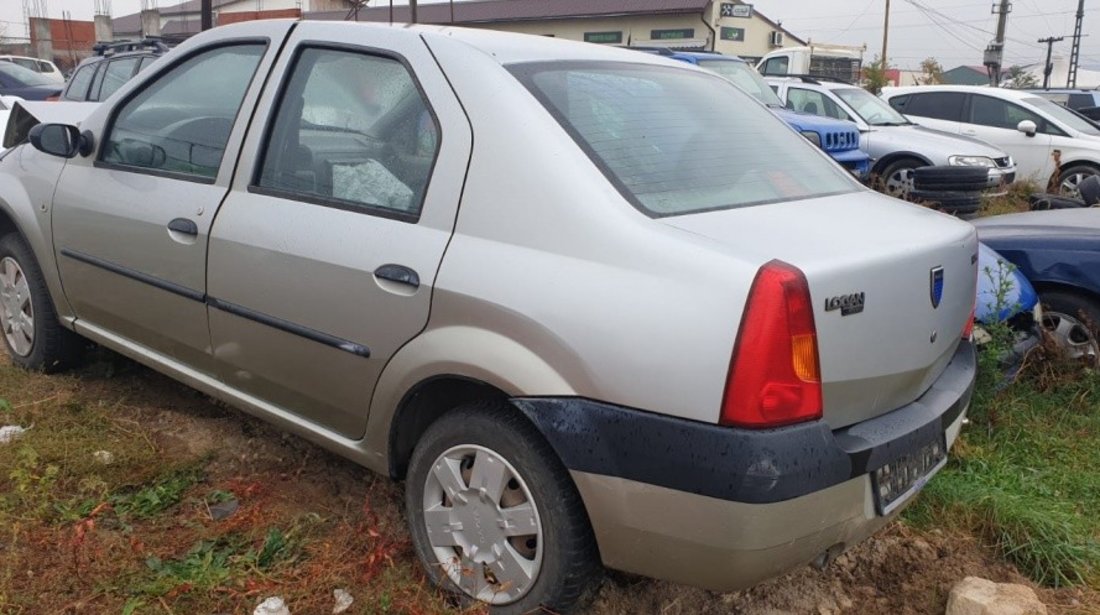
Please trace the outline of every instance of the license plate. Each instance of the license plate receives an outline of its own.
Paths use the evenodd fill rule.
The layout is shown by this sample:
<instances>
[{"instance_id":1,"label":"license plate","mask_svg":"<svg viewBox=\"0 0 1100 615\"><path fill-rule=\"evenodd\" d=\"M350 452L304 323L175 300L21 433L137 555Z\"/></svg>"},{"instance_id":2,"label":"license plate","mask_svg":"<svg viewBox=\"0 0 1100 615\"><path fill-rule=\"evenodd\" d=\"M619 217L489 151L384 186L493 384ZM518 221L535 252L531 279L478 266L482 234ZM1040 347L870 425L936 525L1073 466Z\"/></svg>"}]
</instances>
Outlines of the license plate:
<instances>
[{"instance_id":1,"label":"license plate","mask_svg":"<svg viewBox=\"0 0 1100 615\"><path fill-rule=\"evenodd\" d=\"M907 501L924 487L934 474L946 464L946 441L942 438L927 444L907 455L903 456L875 471L872 475L872 484L874 491L877 512L881 515L888 515Z\"/></svg>"}]
</instances>

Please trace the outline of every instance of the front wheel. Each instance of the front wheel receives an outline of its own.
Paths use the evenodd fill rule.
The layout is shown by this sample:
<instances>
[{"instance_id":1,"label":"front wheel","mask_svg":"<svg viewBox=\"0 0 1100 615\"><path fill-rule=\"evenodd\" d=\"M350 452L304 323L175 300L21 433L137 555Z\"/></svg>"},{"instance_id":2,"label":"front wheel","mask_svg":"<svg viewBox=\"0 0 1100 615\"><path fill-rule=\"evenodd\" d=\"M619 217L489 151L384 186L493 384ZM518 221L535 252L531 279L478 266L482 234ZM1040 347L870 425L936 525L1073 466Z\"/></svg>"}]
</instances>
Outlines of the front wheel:
<instances>
[{"instance_id":1,"label":"front wheel","mask_svg":"<svg viewBox=\"0 0 1100 615\"><path fill-rule=\"evenodd\" d=\"M1097 327L1100 327L1100 306L1094 301L1075 293L1060 291L1051 291L1042 294L1040 298L1043 305L1043 327L1066 358L1085 361L1094 366L1100 363L1100 344L1097 339Z\"/></svg>"},{"instance_id":2,"label":"front wheel","mask_svg":"<svg viewBox=\"0 0 1100 615\"><path fill-rule=\"evenodd\" d=\"M583 505L563 465L543 438L518 411L497 403L478 402L453 410L434 422L420 439L410 462L405 488L408 520L414 545L431 581L466 600L475 600L490 604L493 613L568 612L592 595L602 576L596 545Z\"/></svg>"},{"instance_id":3,"label":"front wheel","mask_svg":"<svg viewBox=\"0 0 1100 615\"><path fill-rule=\"evenodd\" d=\"M914 187L914 170L925 165L917 159L905 158L894 162L881 171L878 177L880 191L890 196L901 199L908 199Z\"/></svg>"},{"instance_id":4,"label":"front wheel","mask_svg":"<svg viewBox=\"0 0 1100 615\"><path fill-rule=\"evenodd\" d=\"M60 370L72 364L78 357L82 346L80 338L60 324L40 268L29 247L19 234L10 233L0 239L0 336L14 363L24 368L49 372Z\"/></svg>"}]
</instances>

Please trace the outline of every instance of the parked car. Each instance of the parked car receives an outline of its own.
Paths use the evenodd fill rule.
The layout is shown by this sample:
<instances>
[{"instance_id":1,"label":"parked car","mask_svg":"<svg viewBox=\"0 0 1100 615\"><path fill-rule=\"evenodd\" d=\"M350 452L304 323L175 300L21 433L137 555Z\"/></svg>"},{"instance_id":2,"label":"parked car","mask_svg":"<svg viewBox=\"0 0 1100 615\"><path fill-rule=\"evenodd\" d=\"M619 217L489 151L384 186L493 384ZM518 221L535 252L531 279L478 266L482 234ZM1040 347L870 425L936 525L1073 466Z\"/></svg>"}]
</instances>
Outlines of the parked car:
<instances>
[{"instance_id":1,"label":"parked car","mask_svg":"<svg viewBox=\"0 0 1100 615\"><path fill-rule=\"evenodd\" d=\"M974 166L988 169L988 187L995 188L1014 181L1017 168L1013 158L1000 148L975 140L916 125L892 109L880 99L860 88L849 84L806 77L784 78L768 77L767 81L787 107L796 111L855 122L862 134L864 147L873 159L872 174L880 178L882 190L893 197L906 198L913 187L912 171L916 168L929 165Z\"/></svg>"},{"instance_id":2,"label":"parked car","mask_svg":"<svg viewBox=\"0 0 1100 615\"><path fill-rule=\"evenodd\" d=\"M782 47L781 32L772 33L773 40L778 34L779 40L778 49L771 51L758 61L756 68L765 76L794 76L799 75L812 76L816 78L835 79L843 82L854 83L860 81L862 74L862 65L863 49L859 47L843 46L825 46L819 45L796 47Z\"/></svg>"},{"instance_id":3,"label":"parked car","mask_svg":"<svg viewBox=\"0 0 1100 615\"><path fill-rule=\"evenodd\" d=\"M161 56L168 51L168 47L158 39L146 39L142 41L125 41L97 44L94 49L95 54L82 61L76 69L61 95L61 99L68 101L91 102L105 100L131 78L147 68Z\"/></svg>"},{"instance_id":4,"label":"parked car","mask_svg":"<svg viewBox=\"0 0 1100 615\"><path fill-rule=\"evenodd\" d=\"M47 77L56 84L64 84L65 78L61 70L51 61L30 57L14 55L0 55L0 62L5 62L17 65Z\"/></svg>"},{"instance_id":5,"label":"parked car","mask_svg":"<svg viewBox=\"0 0 1100 615\"><path fill-rule=\"evenodd\" d=\"M61 92L63 85L54 81L49 77L12 63L0 62L0 95L7 96L14 96L28 100L44 100L57 97Z\"/></svg>"},{"instance_id":6,"label":"parked car","mask_svg":"<svg viewBox=\"0 0 1100 615\"><path fill-rule=\"evenodd\" d=\"M1095 256L1100 250L1100 211L1094 208L1081 208L1030 212L984 218L974 221L983 242L993 248L1016 267L1038 290L1043 309L1043 325L1070 357L1085 359L1095 364L1100 357L1100 347L1097 342L1096 329L1100 324L1100 270L1095 265Z\"/></svg>"},{"instance_id":7,"label":"parked car","mask_svg":"<svg viewBox=\"0 0 1100 615\"><path fill-rule=\"evenodd\" d=\"M1045 90L1039 89L1025 90L1064 106L1084 116L1091 121L1100 121L1100 90L1089 89L1054 88Z\"/></svg>"},{"instance_id":8,"label":"parked car","mask_svg":"<svg viewBox=\"0 0 1100 615\"><path fill-rule=\"evenodd\" d=\"M1011 154L1018 164L1018 177L1036 182L1041 186L1054 185L1068 195L1076 194L1076 186L1083 178L1100 173L1100 128L1062 106L1026 91L974 86L922 86L920 87L884 88L882 96L897 110L932 128L983 140ZM1054 154L1057 150L1060 156L1057 165Z\"/></svg>"},{"instance_id":9,"label":"parked car","mask_svg":"<svg viewBox=\"0 0 1100 615\"><path fill-rule=\"evenodd\" d=\"M1020 269L982 242L979 247L978 284L975 318L974 340L980 348L992 341L992 335L987 331L996 325L1006 326L1012 335L1011 346L1000 360L1008 375L1012 377L1022 365L1027 353L1041 343L1040 325L1043 320L1043 312L1038 293Z\"/></svg>"},{"instance_id":10,"label":"parked car","mask_svg":"<svg viewBox=\"0 0 1100 615\"><path fill-rule=\"evenodd\" d=\"M943 464L966 416L977 367L971 334L979 246L970 224L869 191L729 81L669 59L557 39L471 29L276 20L227 25L189 38L74 124L43 121L27 132L31 142L0 159L0 308L3 341L17 366L54 371L72 362L85 337L404 482L411 541L430 578L450 592L491 603L497 612L567 611L599 582L602 563L613 568L719 590L742 588L814 560L823 562L885 526Z\"/></svg>"},{"instance_id":11,"label":"parked car","mask_svg":"<svg viewBox=\"0 0 1100 615\"><path fill-rule=\"evenodd\" d=\"M665 49L655 49L654 52L679 61L690 63L718 74L732 81L763 104L767 106L790 126L824 151L860 179L867 178L871 164L870 156L860 148L860 135L853 123L788 111L754 68L742 59L713 53L672 51Z\"/></svg>"}]
</instances>

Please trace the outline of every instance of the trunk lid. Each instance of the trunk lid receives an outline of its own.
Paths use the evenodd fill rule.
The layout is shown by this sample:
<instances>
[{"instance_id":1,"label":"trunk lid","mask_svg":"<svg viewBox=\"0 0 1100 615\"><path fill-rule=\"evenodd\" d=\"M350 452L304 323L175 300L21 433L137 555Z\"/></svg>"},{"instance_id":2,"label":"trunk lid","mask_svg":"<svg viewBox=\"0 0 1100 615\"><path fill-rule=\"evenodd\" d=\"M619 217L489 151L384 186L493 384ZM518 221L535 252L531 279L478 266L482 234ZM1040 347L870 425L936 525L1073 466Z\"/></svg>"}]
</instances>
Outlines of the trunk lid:
<instances>
[{"instance_id":1,"label":"trunk lid","mask_svg":"<svg viewBox=\"0 0 1100 615\"><path fill-rule=\"evenodd\" d=\"M878 416L912 402L930 387L954 354L974 304L977 269L977 240L973 227L948 216L865 190L849 194L665 218L661 222L713 240L735 257L758 266L776 258L800 268L807 278L813 303L818 342L825 419L833 430ZM735 306L730 319L735 319L743 306ZM933 298L938 284L941 292L937 305Z\"/></svg>"}]
</instances>

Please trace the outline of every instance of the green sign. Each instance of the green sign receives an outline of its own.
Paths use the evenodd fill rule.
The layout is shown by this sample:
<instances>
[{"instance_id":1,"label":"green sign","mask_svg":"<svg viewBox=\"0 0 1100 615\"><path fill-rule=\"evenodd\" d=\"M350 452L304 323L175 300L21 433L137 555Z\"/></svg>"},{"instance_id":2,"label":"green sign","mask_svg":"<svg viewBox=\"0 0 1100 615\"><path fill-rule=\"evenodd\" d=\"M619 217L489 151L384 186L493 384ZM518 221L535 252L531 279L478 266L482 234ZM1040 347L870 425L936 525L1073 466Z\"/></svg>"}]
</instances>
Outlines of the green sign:
<instances>
[{"instance_id":1,"label":"green sign","mask_svg":"<svg viewBox=\"0 0 1100 615\"><path fill-rule=\"evenodd\" d=\"M720 32L720 36L721 40L743 42L745 39L745 28L721 27Z\"/></svg>"},{"instance_id":2,"label":"green sign","mask_svg":"<svg viewBox=\"0 0 1100 615\"><path fill-rule=\"evenodd\" d=\"M584 41L589 43L612 44L621 44L623 41L623 36L621 31L616 31L612 32L590 32L584 33Z\"/></svg>"},{"instance_id":3,"label":"green sign","mask_svg":"<svg viewBox=\"0 0 1100 615\"><path fill-rule=\"evenodd\" d=\"M694 37L694 28L684 28L682 29L656 29L651 31L651 40L657 40L690 39Z\"/></svg>"}]
</instances>

